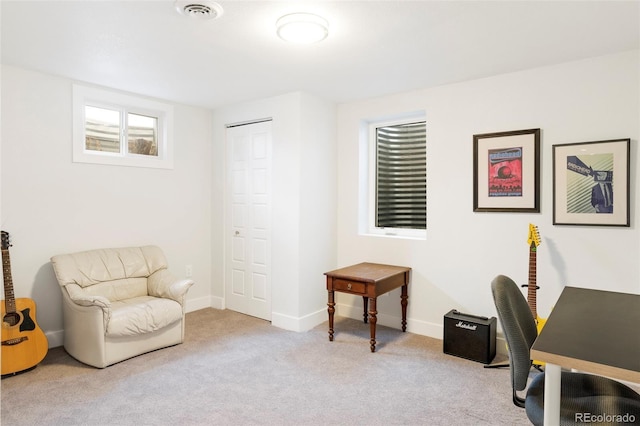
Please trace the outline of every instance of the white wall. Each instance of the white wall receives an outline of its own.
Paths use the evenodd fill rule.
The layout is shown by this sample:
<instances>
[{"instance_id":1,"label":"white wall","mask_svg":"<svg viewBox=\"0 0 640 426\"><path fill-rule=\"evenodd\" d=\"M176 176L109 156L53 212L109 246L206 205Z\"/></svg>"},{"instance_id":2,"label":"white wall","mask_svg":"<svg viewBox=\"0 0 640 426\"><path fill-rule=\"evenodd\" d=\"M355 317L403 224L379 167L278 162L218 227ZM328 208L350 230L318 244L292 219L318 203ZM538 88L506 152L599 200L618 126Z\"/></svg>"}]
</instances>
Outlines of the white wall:
<instances>
[{"instance_id":1,"label":"white wall","mask_svg":"<svg viewBox=\"0 0 640 426\"><path fill-rule=\"evenodd\" d=\"M193 278L196 283L189 291L187 309L192 310L211 305L211 186L211 114L209 110L174 104L175 154L174 169L168 170L72 163L72 81L48 75L2 65L2 163L1 168L2 228L12 235L13 246L10 250L15 297L30 297L36 301L39 326L47 333L52 347L62 344L62 319L60 290L49 262L51 255L96 248L157 244L165 251L172 271L179 276L184 276L186 264L193 265Z\"/></svg>"},{"instance_id":2,"label":"white wall","mask_svg":"<svg viewBox=\"0 0 640 426\"><path fill-rule=\"evenodd\" d=\"M302 140L301 164L300 225L299 245L301 254L299 278L299 315L305 318L306 326L302 329L308 329L327 320L327 302L326 279L323 273L334 269L337 259L336 235L337 231L337 179L336 107L312 96L303 95L302 100L304 114L301 118Z\"/></svg>"},{"instance_id":3,"label":"white wall","mask_svg":"<svg viewBox=\"0 0 640 426\"><path fill-rule=\"evenodd\" d=\"M219 108L214 111L213 134L214 200L224 199L225 125L272 118L272 270L272 324L282 328L299 331L308 329L326 320L326 289L322 273L334 267L336 256L335 234L336 230L335 212L336 208L335 105L308 94L297 92L281 96ZM213 260L213 298L224 304L224 261L222 249L225 229L223 205L214 206L212 220Z\"/></svg>"},{"instance_id":4,"label":"white wall","mask_svg":"<svg viewBox=\"0 0 640 426\"><path fill-rule=\"evenodd\" d=\"M527 284L528 247L526 242L529 222L538 225L542 239L537 258L538 314L546 318L565 285L640 293L640 233L638 229L638 161L640 70L638 50L609 56L520 72L340 105L338 111L338 267L363 261L404 265L414 268L409 292L408 330L441 338L443 315L454 308L464 312L492 316L495 312L490 291L490 281L498 274L510 275L517 283ZM427 122L427 181L428 227L426 240L420 241L358 235L359 187L359 128L361 121L424 109ZM552 145L613 139L631 138L631 228L552 226ZM524 129L541 128L541 213L473 213L472 138L474 134ZM378 303L379 323L399 328L400 318L399 289ZM361 299L339 294L338 313L360 319Z\"/></svg>"}]
</instances>

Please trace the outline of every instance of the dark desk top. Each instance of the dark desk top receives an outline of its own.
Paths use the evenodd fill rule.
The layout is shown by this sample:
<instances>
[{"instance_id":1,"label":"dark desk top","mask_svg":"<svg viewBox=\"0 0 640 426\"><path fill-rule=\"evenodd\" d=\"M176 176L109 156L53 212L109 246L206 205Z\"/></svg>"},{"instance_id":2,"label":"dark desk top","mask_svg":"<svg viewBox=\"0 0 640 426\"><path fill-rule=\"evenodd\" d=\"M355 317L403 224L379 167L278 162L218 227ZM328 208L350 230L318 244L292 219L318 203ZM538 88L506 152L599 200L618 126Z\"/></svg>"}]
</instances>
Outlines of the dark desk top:
<instances>
[{"instance_id":1,"label":"dark desk top","mask_svg":"<svg viewBox=\"0 0 640 426\"><path fill-rule=\"evenodd\" d=\"M324 274L329 277L368 282L377 282L398 274L407 272L412 269L408 267L371 263L365 262L331 271Z\"/></svg>"},{"instance_id":2,"label":"dark desk top","mask_svg":"<svg viewBox=\"0 0 640 426\"><path fill-rule=\"evenodd\" d=\"M562 293L534 344L531 351L532 358L569 368L573 368L620 379L640 383L640 295L572 287L566 287Z\"/></svg>"}]
</instances>

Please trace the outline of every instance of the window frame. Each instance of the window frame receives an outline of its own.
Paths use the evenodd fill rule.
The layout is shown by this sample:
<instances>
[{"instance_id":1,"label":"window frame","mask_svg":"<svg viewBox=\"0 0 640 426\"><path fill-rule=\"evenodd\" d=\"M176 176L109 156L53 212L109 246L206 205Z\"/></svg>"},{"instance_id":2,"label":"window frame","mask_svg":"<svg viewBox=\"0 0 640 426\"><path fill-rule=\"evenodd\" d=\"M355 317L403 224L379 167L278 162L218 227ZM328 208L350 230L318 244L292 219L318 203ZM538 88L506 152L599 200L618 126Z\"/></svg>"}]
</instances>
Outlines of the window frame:
<instances>
[{"instance_id":1,"label":"window frame","mask_svg":"<svg viewBox=\"0 0 640 426\"><path fill-rule=\"evenodd\" d=\"M383 127L409 124L419 122L426 122L426 117L424 113L407 115L398 118L392 118L367 122L367 202L366 233L370 235L392 237L416 239L426 239L426 229L408 228L400 228L380 227L376 226L377 179L377 129ZM427 197L425 192L425 215L427 211L426 199ZM427 149L426 142L426 132L425 135L425 150ZM425 175L427 171L426 163L425 165ZM427 182L426 175L425 177L425 187Z\"/></svg>"},{"instance_id":2,"label":"window frame","mask_svg":"<svg viewBox=\"0 0 640 426\"><path fill-rule=\"evenodd\" d=\"M137 167L173 169L173 105L133 95L130 95L104 89L73 84L73 162ZM121 127L120 131L121 147L120 153L90 150L86 150L86 127L85 106L90 106L118 111L121 118ZM158 155L154 156L132 153L128 153L128 138L127 126L129 113L157 118L157 139Z\"/></svg>"}]
</instances>

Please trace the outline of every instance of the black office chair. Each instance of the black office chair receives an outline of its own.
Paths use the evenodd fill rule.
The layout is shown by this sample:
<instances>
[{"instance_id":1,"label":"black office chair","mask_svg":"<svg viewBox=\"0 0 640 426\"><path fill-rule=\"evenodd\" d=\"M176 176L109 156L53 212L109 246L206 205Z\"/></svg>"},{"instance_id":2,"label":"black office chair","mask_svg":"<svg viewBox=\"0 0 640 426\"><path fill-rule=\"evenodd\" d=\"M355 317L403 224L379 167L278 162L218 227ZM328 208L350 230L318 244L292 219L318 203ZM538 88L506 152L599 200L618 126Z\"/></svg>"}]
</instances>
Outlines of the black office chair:
<instances>
[{"instance_id":1,"label":"black office chair","mask_svg":"<svg viewBox=\"0 0 640 426\"><path fill-rule=\"evenodd\" d=\"M517 394L526 388L532 364L530 350L537 336L537 328L529 307L520 290L513 280L503 275L498 275L491 283L492 292L499 319L507 342L509 355L513 397L514 404L525 409L529 420L535 425L543 425L544 395L544 373L537 374L529 384L524 398ZM589 413L593 415L621 415L634 416L636 422L640 417L640 395L626 385L611 379L595 375L562 371L561 382L560 425L575 425L577 420L576 413Z\"/></svg>"}]
</instances>

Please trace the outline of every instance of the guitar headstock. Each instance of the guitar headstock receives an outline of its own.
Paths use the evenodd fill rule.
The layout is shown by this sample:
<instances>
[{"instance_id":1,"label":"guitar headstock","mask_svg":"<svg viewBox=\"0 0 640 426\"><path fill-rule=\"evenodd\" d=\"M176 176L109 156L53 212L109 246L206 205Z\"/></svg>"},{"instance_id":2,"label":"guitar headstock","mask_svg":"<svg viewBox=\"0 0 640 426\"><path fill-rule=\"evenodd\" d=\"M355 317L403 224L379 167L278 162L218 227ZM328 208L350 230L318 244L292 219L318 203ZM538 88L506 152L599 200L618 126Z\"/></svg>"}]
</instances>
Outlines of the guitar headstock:
<instances>
[{"instance_id":1,"label":"guitar headstock","mask_svg":"<svg viewBox=\"0 0 640 426\"><path fill-rule=\"evenodd\" d=\"M7 249L11 246L10 242L10 238L9 233L5 231L1 231L1 246L2 250L9 250Z\"/></svg>"},{"instance_id":2,"label":"guitar headstock","mask_svg":"<svg viewBox=\"0 0 640 426\"><path fill-rule=\"evenodd\" d=\"M540 235L537 226L532 224L529 224L529 230L527 243L529 244L530 248L531 247L537 248L541 243Z\"/></svg>"}]
</instances>

